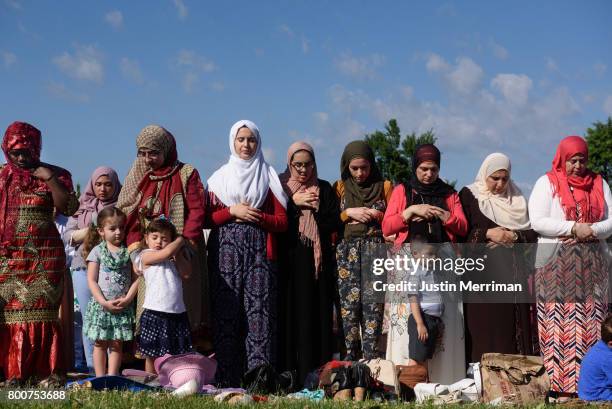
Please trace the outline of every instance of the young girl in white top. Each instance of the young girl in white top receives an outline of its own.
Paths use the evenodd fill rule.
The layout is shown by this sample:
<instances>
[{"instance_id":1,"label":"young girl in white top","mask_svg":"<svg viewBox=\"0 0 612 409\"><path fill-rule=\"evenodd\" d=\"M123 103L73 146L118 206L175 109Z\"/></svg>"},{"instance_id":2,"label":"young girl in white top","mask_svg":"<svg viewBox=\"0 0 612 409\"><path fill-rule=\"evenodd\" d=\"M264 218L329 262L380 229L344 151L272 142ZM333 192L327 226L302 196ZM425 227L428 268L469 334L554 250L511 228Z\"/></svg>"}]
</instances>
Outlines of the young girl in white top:
<instances>
[{"instance_id":1,"label":"young girl in white top","mask_svg":"<svg viewBox=\"0 0 612 409\"><path fill-rule=\"evenodd\" d=\"M131 304L137 292L139 279L133 275L128 252L124 244L126 216L122 211L114 207L107 207L98 214L96 226L91 226L83 245L83 257L87 263L87 272L88 284L92 297L88 303L84 328L85 336L94 341L93 362L96 376L117 375L121 366L122 350L122 342L133 339L133 325L135 321L135 314ZM107 371L107 353L110 348Z\"/></svg>"},{"instance_id":2,"label":"young girl in white top","mask_svg":"<svg viewBox=\"0 0 612 409\"><path fill-rule=\"evenodd\" d=\"M167 219L162 216L152 221L145 230L144 242L145 248L135 260L145 279L146 289L143 311L140 320L140 333L137 337L139 352L146 358L145 370L154 373L154 358L168 354L175 355L193 351L192 347L188 317L183 299L182 278L187 279L191 273L191 264L183 247L185 242L182 236L177 237L176 227Z\"/></svg>"}]
</instances>

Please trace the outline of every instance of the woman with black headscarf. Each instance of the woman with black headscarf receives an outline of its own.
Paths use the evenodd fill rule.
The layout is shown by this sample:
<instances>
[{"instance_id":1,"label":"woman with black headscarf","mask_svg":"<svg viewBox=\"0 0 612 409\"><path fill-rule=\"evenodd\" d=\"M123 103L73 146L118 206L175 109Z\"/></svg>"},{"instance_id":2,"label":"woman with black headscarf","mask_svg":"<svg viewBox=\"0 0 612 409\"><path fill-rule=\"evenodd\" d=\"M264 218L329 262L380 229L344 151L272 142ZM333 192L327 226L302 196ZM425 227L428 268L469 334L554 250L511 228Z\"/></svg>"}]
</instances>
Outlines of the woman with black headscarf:
<instances>
[{"instance_id":1,"label":"woman with black headscarf","mask_svg":"<svg viewBox=\"0 0 612 409\"><path fill-rule=\"evenodd\" d=\"M382 229L385 236L396 235L392 252L398 255L411 255L408 244L415 238L430 243L439 243L437 251L439 257L454 257L454 251L448 243L456 242L457 238L466 234L468 230L468 224L457 193L454 188L439 178L441 155L439 150L431 143L418 146L412 159L412 174L410 180L397 185L394 189L382 223ZM444 300L445 307L440 318L444 326L438 341L441 345L436 347L436 353L428 363L429 378L432 382L451 383L465 375L465 360L462 306L445 295ZM387 294L387 301L389 305L389 326L387 342L387 358L398 364L406 365L409 359L408 342L408 326L411 308L403 294L398 300L393 295ZM408 277L401 278L408 272L398 270L390 274L389 279L399 282ZM415 316L415 323L419 324L420 320Z\"/></svg>"},{"instance_id":2,"label":"woman with black headscarf","mask_svg":"<svg viewBox=\"0 0 612 409\"><path fill-rule=\"evenodd\" d=\"M344 227L343 239L338 243L336 255L338 266L338 286L342 324L344 332L346 351L345 360L356 360L362 354L364 359L380 358L377 346L378 337L381 333L384 304L373 302L373 289L362 285L362 265L368 265L361 260L369 257L384 240L381 227L381 223L392 189L392 183L383 179L375 161L374 155L370 147L363 141L353 141L346 146L341 161L341 180L335 182L334 187L340 203L341 217ZM362 351L358 350L360 342Z\"/></svg>"}]
</instances>

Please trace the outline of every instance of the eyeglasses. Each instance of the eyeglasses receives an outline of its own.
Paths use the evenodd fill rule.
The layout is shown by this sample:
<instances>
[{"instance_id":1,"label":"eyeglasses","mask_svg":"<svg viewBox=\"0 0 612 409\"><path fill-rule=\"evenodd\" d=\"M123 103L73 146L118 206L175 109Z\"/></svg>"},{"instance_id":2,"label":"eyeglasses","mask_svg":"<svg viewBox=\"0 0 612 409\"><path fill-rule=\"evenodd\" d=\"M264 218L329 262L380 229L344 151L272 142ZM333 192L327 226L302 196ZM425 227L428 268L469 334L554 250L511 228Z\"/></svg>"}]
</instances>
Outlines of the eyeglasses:
<instances>
[{"instance_id":1,"label":"eyeglasses","mask_svg":"<svg viewBox=\"0 0 612 409\"><path fill-rule=\"evenodd\" d=\"M148 158L155 159L160 156L160 152L158 151L152 150L154 151L143 151L139 150L136 155L140 158Z\"/></svg>"},{"instance_id":2,"label":"eyeglasses","mask_svg":"<svg viewBox=\"0 0 612 409\"><path fill-rule=\"evenodd\" d=\"M314 166L314 162L310 161L308 162L292 162L291 165L292 166L297 170L306 169L312 168Z\"/></svg>"}]
</instances>

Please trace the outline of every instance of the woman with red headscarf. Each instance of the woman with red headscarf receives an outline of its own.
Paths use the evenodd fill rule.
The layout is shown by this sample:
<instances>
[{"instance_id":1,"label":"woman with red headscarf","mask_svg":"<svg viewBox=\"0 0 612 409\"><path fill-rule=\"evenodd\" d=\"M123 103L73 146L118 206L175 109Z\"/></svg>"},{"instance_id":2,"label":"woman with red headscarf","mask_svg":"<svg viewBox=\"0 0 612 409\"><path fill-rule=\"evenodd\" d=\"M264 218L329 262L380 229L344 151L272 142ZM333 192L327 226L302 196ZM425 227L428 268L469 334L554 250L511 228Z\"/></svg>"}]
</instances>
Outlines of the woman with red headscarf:
<instances>
[{"instance_id":1,"label":"woman with red headscarf","mask_svg":"<svg viewBox=\"0 0 612 409\"><path fill-rule=\"evenodd\" d=\"M612 235L612 196L609 186L602 177L587 168L588 148L586 141L578 136L568 136L560 142L550 170L536 182L529 201L529 211L532 228L540 234L536 259L536 287L539 340L545 366L551 380L551 392L575 394L580 371L580 364L584 354L600 338L600 328L608 309L609 269L604 252L607 248L604 240Z\"/></svg>"},{"instance_id":2,"label":"woman with red headscarf","mask_svg":"<svg viewBox=\"0 0 612 409\"><path fill-rule=\"evenodd\" d=\"M170 220L176 228L178 233L184 236L191 245L192 274L183 284L185 302L192 331L198 330L204 322L205 282L205 250L202 230L205 216L204 189L198 171L192 166L179 161L174 137L169 131L158 125L150 125L142 129L136 140L137 150L137 157L127 177L119 195L117 206L127 214L127 233L126 238L128 249L133 259L140 249L144 230L152 220L162 216ZM137 323L142 312L145 292L144 280L141 280L137 300ZM154 368L146 368L152 372Z\"/></svg>"},{"instance_id":3,"label":"woman with red headscarf","mask_svg":"<svg viewBox=\"0 0 612 409\"><path fill-rule=\"evenodd\" d=\"M62 358L62 336L58 319L58 312L62 295L65 269L65 257L64 246L54 222L54 208L66 215L71 215L77 208L77 202L73 189L70 173L62 168L40 162L41 144L41 132L32 125L21 122L15 122L6 129L2 145L7 163L0 168L0 370L7 380L17 382L40 380L63 371Z\"/></svg>"}]
</instances>

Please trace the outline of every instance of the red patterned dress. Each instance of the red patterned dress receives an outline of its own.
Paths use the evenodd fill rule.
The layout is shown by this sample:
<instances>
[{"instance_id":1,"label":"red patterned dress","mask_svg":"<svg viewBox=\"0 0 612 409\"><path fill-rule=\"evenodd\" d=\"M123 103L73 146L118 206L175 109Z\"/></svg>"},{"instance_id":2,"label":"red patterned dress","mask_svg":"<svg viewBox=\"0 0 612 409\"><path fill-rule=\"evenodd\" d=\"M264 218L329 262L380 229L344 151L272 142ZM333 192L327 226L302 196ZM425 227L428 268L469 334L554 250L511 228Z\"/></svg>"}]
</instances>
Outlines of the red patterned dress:
<instances>
[{"instance_id":1,"label":"red patterned dress","mask_svg":"<svg viewBox=\"0 0 612 409\"><path fill-rule=\"evenodd\" d=\"M54 223L54 205L51 192L47 184L29 175L11 163L0 167L0 370L7 379L28 380L31 376L40 379L64 369L62 358L62 339L58 313L62 295L65 266L64 246ZM68 213L77 209L70 175L66 170L49 166L59 181L70 194Z\"/></svg>"}]
</instances>

